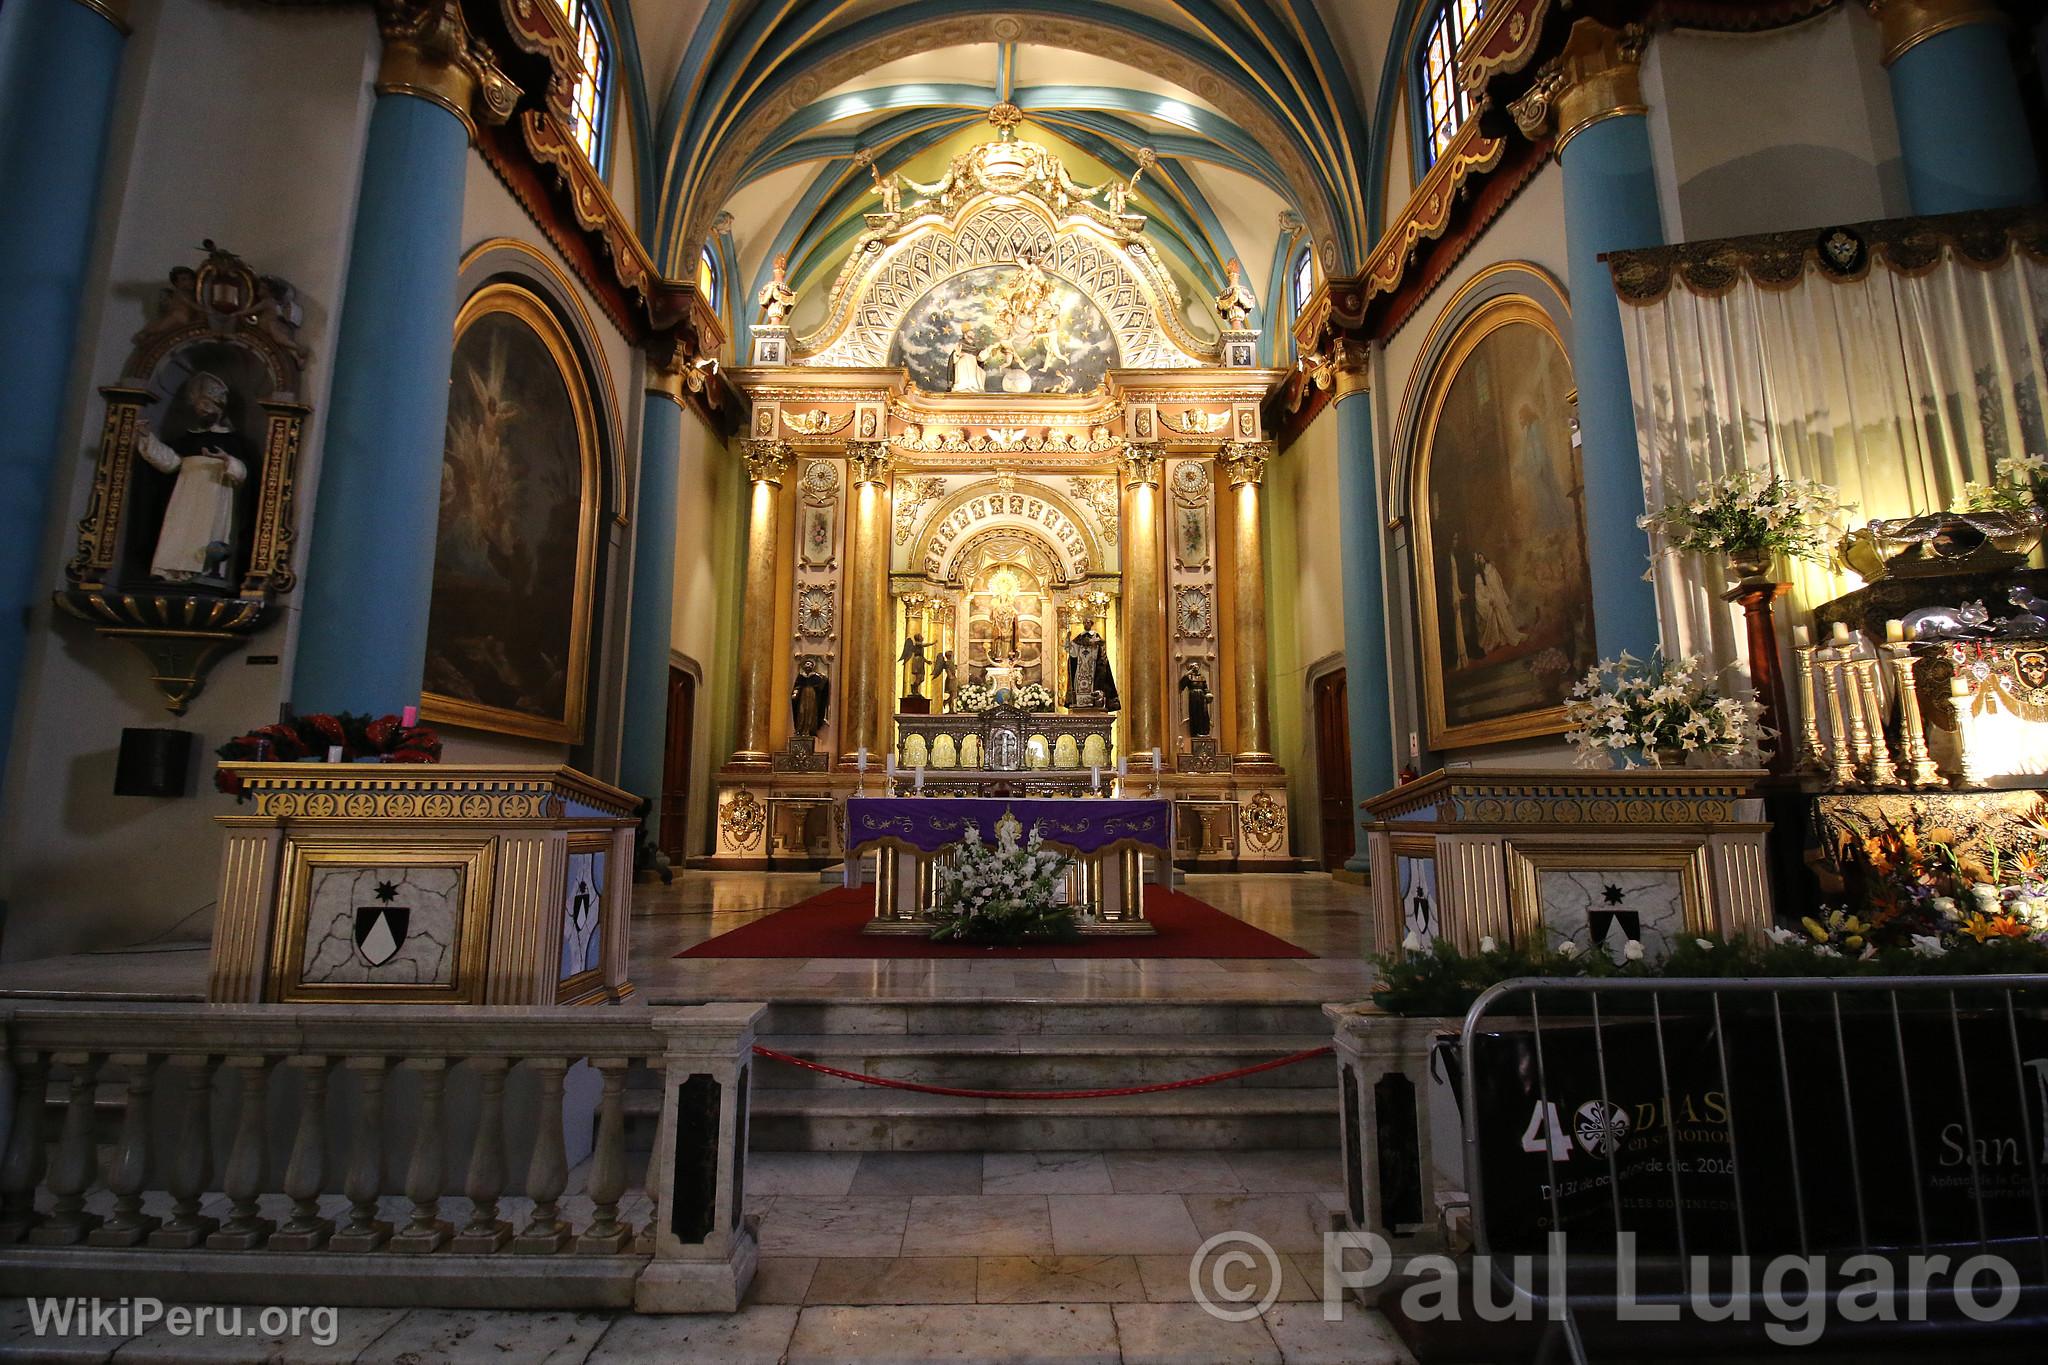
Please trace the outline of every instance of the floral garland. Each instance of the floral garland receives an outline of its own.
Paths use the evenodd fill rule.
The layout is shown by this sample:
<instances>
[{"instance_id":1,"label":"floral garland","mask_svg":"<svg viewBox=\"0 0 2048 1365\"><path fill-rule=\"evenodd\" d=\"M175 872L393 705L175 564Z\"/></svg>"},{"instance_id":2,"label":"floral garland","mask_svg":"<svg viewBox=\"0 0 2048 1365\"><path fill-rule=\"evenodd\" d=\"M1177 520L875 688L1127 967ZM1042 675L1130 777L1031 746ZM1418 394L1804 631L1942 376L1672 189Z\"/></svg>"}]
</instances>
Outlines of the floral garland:
<instances>
[{"instance_id":1,"label":"floral garland","mask_svg":"<svg viewBox=\"0 0 2048 1365\"><path fill-rule=\"evenodd\" d=\"M1751 700L1721 697L1693 655L1669 661L1657 650L1646 664L1624 651L1618 660L1603 660L1574 685L1564 707L1571 728L1566 737L1579 751L1577 762L1582 767L1620 759L1623 767L1635 768L1638 754L1654 766L1662 766L1667 753L1689 754L1704 749L1731 751L1753 750L1761 732L1756 720L1759 708Z\"/></svg>"},{"instance_id":2,"label":"floral garland","mask_svg":"<svg viewBox=\"0 0 2048 1365\"><path fill-rule=\"evenodd\" d=\"M1674 501L1659 510L1637 518L1639 528L1661 533L1672 550L1695 552L1775 553L1826 564L1841 531L1831 523L1842 513L1853 510L1855 504L1842 502L1832 489L1823 484L1745 468L1701 488L1692 498Z\"/></svg>"},{"instance_id":3,"label":"floral garland","mask_svg":"<svg viewBox=\"0 0 2048 1365\"><path fill-rule=\"evenodd\" d=\"M223 761L325 762L331 749L339 746L343 763L368 758L401 763L437 763L440 759L443 745L436 731L420 725L406 726L397 714L373 718L352 713L299 715L243 734L220 746L215 752ZM241 778L224 768L215 771L215 785L222 793L243 797Z\"/></svg>"}]
</instances>

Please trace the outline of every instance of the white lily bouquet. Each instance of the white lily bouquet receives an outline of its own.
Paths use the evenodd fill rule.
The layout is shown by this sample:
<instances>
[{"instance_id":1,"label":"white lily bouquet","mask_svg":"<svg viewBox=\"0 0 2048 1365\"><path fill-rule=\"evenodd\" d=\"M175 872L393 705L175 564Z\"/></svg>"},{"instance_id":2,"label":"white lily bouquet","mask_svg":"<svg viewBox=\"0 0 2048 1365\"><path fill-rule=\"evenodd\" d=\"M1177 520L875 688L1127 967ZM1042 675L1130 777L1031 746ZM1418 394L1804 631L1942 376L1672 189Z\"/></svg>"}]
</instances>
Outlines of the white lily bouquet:
<instances>
[{"instance_id":1,"label":"white lily bouquet","mask_svg":"<svg viewBox=\"0 0 2048 1365\"><path fill-rule=\"evenodd\" d=\"M1618 660L1603 660L1572 688L1564 708L1572 728L1565 737L1579 750L1578 765L1614 764L1633 769L1639 760L1658 767L1681 765L1691 753L1705 749L1731 753L1754 752L1761 734L1756 703L1747 699L1721 696L1696 655L1667 661L1659 650L1645 663L1624 651Z\"/></svg>"},{"instance_id":2,"label":"white lily bouquet","mask_svg":"<svg viewBox=\"0 0 2048 1365\"><path fill-rule=\"evenodd\" d=\"M2039 503L2037 488L2044 482L2048 482L2048 456L2021 453L2008 455L1999 461L1992 482L1988 484L1966 483L1951 510L1957 512L2020 512Z\"/></svg>"},{"instance_id":3,"label":"white lily bouquet","mask_svg":"<svg viewBox=\"0 0 2048 1365\"><path fill-rule=\"evenodd\" d=\"M1020 845L1018 821L1006 812L993 845L984 840L976 827L969 825L953 858L935 868L937 893L933 939L1000 945L1071 938L1075 932L1072 909L1058 899L1059 886L1073 863L1067 855L1043 846L1041 833L1036 823Z\"/></svg>"},{"instance_id":4,"label":"white lily bouquet","mask_svg":"<svg viewBox=\"0 0 2048 1365\"><path fill-rule=\"evenodd\" d=\"M1833 523L1845 512L1853 510L1855 504L1842 502L1832 488L1820 483L1744 468L1638 519L1639 528L1658 532L1672 550L1764 557L1780 553L1818 563L1826 563L1840 531Z\"/></svg>"}]
</instances>

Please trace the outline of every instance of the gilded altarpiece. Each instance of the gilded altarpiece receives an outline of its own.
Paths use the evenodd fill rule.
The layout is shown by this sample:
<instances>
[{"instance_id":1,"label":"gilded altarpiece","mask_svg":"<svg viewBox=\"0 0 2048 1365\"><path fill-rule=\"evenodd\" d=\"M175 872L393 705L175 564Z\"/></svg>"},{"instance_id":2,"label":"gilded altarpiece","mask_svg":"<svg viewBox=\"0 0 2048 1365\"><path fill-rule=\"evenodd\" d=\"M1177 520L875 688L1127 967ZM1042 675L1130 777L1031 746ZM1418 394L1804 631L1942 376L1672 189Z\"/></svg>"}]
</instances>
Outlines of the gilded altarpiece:
<instances>
[{"instance_id":1,"label":"gilded altarpiece","mask_svg":"<svg viewBox=\"0 0 2048 1365\"><path fill-rule=\"evenodd\" d=\"M776 573L794 625L745 676L773 677L778 714L810 658L830 672L830 720L807 745L777 733L781 751L765 764L741 753L721 771L715 862L726 866L806 866L838 858L844 795L893 791L1110 791L1124 760L1123 794L1171 797L1180 809L1180 859L1212 866L1292 866L1283 773L1265 754L1232 755L1225 721L1239 688L1224 672L1223 575L1262 579L1263 563L1240 564L1218 539L1219 451L1264 442L1259 404L1278 376L1189 333L1180 289L1151 248L1124 185L1078 186L1047 149L1012 135L1014 109L997 107L994 139L961 153L936 186L878 182L884 211L869 214L810 334L757 328L755 364L734 374L753 402L749 441L788 446L795 489ZM1034 698L1051 697L1042 744L1005 771L980 750L981 719L966 708L989 697ZM1191 736L1181 679L1191 664L1200 677L1209 733ZM1104 664L1093 690L1070 682L1070 644ZM1263 619L1246 655L1264 669Z\"/></svg>"}]
</instances>

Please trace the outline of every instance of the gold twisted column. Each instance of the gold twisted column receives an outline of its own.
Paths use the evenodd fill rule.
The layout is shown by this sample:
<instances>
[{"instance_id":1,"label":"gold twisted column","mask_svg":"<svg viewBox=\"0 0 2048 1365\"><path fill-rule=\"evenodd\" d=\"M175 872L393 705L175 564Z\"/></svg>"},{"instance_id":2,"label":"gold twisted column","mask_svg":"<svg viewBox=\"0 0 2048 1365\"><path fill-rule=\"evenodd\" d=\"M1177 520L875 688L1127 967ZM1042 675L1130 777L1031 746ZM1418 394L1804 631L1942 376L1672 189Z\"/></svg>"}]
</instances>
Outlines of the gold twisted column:
<instances>
[{"instance_id":1,"label":"gold twisted column","mask_svg":"<svg viewBox=\"0 0 2048 1365\"><path fill-rule=\"evenodd\" d=\"M1161 720L1162 658L1166 603L1162 582L1160 503L1161 453L1156 445L1129 445L1123 456L1127 515L1123 534L1125 587L1123 629L1127 645L1125 674L1120 687L1124 709L1126 749L1134 770L1153 748L1165 748Z\"/></svg>"},{"instance_id":2,"label":"gold twisted column","mask_svg":"<svg viewBox=\"0 0 2048 1365\"><path fill-rule=\"evenodd\" d=\"M744 442L742 452L750 482L740 660L736 763L767 763L775 648L775 597L781 485L793 454L789 442L778 440Z\"/></svg>"},{"instance_id":3,"label":"gold twisted column","mask_svg":"<svg viewBox=\"0 0 2048 1365\"><path fill-rule=\"evenodd\" d=\"M1217 456L1232 490L1233 509L1230 571L1234 582L1234 705L1237 733L1237 760L1246 763L1271 763L1268 730L1268 647L1261 514L1263 470L1274 449L1269 442L1226 442Z\"/></svg>"},{"instance_id":4,"label":"gold twisted column","mask_svg":"<svg viewBox=\"0 0 2048 1365\"><path fill-rule=\"evenodd\" d=\"M888 536L890 520L887 442L849 442L847 449L853 496L853 520L842 654L845 683L841 764L851 764L860 750L866 750L873 765L881 766L886 742L881 716L893 680L884 661L886 631L890 620L888 592Z\"/></svg>"}]
</instances>

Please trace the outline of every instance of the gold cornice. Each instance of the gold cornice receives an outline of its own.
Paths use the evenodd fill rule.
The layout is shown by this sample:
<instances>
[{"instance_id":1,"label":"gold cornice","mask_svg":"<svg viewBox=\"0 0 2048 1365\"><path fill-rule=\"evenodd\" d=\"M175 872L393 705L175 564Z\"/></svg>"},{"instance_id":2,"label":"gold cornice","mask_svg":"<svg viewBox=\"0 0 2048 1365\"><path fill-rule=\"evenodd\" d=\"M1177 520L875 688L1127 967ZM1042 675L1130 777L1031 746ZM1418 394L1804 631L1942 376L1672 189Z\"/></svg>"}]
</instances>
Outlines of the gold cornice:
<instances>
[{"instance_id":1,"label":"gold cornice","mask_svg":"<svg viewBox=\"0 0 2048 1365\"><path fill-rule=\"evenodd\" d=\"M2006 17L1993 0L1866 0L1869 10L1878 23L1883 50L1880 61L1889 67L1912 48L1925 40L1959 27L1982 23L2005 24Z\"/></svg>"},{"instance_id":2,"label":"gold cornice","mask_svg":"<svg viewBox=\"0 0 2048 1365\"><path fill-rule=\"evenodd\" d=\"M1520 132L1534 140L1555 129L1554 155L1561 155L1567 143L1582 130L1610 118L1647 113L1640 84L1640 61L1648 33L1641 25L1627 25L1617 30L1587 17L1575 21L1560 53L1542 68L1529 88L1508 107Z\"/></svg>"},{"instance_id":3,"label":"gold cornice","mask_svg":"<svg viewBox=\"0 0 2048 1365\"><path fill-rule=\"evenodd\" d=\"M106 20L125 38L133 32L127 14L127 0L76 0L79 4Z\"/></svg>"},{"instance_id":4,"label":"gold cornice","mask_svg":"<svg viewBox=\"0 0 2048 1365\"><path fill-rule=\"evenodd\" d=\"M488 49L471 35L458 0L379 0L374 8L384 45L375 88L381 93L404 94L439 105L458 118L475 141L478 115L494 125L508 121L522 93L497 65Z\"/></svg>"}]
</instances>

